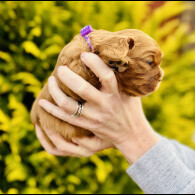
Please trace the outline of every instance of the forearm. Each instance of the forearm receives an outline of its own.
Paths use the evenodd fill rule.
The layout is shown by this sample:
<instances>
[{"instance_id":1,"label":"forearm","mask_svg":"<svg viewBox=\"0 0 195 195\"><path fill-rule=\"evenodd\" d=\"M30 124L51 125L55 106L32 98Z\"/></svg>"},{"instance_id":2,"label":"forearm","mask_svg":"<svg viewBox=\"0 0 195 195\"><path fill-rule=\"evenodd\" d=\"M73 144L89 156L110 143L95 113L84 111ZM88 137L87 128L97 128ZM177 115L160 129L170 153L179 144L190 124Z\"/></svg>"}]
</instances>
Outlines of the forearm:
<instances>
[{"instance_id":1,"label":"forearm","mask_svg":"<svg viewBox=\"0 0 195 195\"><path fill-rule=\"evenodd\" d=\"M159 134L156 134L144 116L140 121L140 123L133 127L131 128L133 129L135 129L131 131L136 133L131 133L131 137L130 135L126 140L126 141L120 143L120 144L114 146L119 149L129 163L129 164L133 164L134 163L142 156L148 151L155 145L160 141L160 136L157 135Z\"/></svg>"},{"instance_id":2,"label":"forearm","mask_svg":"<svg viewBox=\"0 0 195 195\"><path fill-rule=\"evenodd\" d=\"M141 188L145 193L151 193L155 194L160 193L173 193L177 194L182 193L195 193L195 173L191 170L195 170L195 152L189 148L175 141L170 141L155 133L154 131L147 121L148 120L142 120L137 126L134 130L135 134L128 138L127 141L116 146L123 154L129 163L132 164L127 171L127 172L135 181Z\"/></svg>"}]
</instances>

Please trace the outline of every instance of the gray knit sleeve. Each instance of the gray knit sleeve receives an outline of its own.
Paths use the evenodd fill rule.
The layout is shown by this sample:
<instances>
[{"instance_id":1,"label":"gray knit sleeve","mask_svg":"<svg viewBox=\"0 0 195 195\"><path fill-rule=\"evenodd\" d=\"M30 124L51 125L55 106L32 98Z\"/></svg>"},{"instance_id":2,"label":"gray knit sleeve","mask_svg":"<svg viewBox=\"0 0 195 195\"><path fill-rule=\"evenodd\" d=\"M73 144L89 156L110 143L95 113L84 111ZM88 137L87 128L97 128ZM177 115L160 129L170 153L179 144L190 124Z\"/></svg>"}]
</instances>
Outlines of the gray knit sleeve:
<instances>
[{"instance_id":1,"label":"gray knit sleeve","mask_svg":"<svg viewBox=\"0 0 195 195\"><path fill-rule=\"evenodd\" d=\"M163 138L143 156L127 169L127 172L132 179L136 182L145 193L150 194L195 194L195 171L192 169L195 167L194 163L195 153L194 151L184 146L179 144L178 142L170 141L164 138Z\"/></svg>"},{"instance_id":2,"label":"gray knit sleeve","mask_svg":"<svg viewBox=\"0 0 195 195\"><path fill-rule=\"evenodd\" d=\"M177 155L184 164L190 169L195 171L195 151L188 147L174 140L169 140L173 146L174 147L174 151L175 151Z\"/></svg>"}]
</instances>

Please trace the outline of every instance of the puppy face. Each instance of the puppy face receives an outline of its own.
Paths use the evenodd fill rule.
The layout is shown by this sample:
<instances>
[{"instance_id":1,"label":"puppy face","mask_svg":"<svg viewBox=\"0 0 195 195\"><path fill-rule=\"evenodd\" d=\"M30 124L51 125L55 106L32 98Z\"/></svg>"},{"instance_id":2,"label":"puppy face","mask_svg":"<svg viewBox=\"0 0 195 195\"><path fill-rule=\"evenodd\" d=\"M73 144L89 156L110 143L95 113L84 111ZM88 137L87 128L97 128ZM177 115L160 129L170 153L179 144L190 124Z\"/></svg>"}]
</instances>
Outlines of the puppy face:
<instances>
[{"instance_id":1,"label":"puppy face","mask_svg":"<svg viewBox=\"0 0 195 195\"><path fill-rule=\"evenodd\" d=\"M158 88L163 76L163 72L160 66L161 61L162 57L162 53L157 43L150 37L146 34L141 31L133 29L130 29L117 32L110 32L102 30L92 32L90 36L91 41L93 46L93 52L100 56L105 63L114 70L119 85L119 89L129 95L136 96L144 96L150 94Z\"/></svg>"}]
</instances>

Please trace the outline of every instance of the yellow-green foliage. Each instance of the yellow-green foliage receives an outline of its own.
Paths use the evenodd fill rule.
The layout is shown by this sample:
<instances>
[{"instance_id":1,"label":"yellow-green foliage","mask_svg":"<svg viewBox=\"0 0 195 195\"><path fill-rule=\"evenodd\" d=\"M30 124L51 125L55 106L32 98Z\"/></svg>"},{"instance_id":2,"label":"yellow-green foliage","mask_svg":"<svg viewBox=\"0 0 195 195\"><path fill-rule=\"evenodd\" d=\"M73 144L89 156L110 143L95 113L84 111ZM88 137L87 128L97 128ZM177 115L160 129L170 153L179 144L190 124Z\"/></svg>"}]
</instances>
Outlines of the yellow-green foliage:
<instances>
[{"instance_id":1,"label":"yellow-green foliage","mask_svg":"<svg viewBox=\"0 0 195 195\"><path fill-rule=\"evenodd\" d=\"M188 33L189 26L181 22L177 16L187 9L185 2L167 2L152 13L149 6L150 2L34 2L0 2L0 193L142 193L125 172L128 165L119 151L113 149L105 151L87 158L80 159L67 157L61 158L52 156L43 151L35 135L34 128L30 121L29 113L31 106L54 67L59 53L63 46L71 40L75 34L79 33L81 28L90 23L96 29L103 29L111 31L116 31L128 28L134 28L142 30L154 38L163 50L164 56L162 67L166 73L159 90L153 94L143 99L144 110L153 127L159 132L168 137L176 139L194 148L195 145L195 49L187 49L186 44L195 43L195 33Z\"/></svg>"}]
</instances>

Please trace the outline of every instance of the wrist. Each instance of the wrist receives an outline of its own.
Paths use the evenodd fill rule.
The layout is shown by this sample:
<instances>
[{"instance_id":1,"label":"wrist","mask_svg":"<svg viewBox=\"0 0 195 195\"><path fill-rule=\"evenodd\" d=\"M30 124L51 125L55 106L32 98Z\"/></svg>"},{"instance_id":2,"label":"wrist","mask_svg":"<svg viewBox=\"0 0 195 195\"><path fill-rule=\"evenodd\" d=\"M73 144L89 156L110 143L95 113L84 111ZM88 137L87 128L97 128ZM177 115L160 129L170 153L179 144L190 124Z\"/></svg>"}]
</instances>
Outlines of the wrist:
<instances>
[{"instance_id":1,"label":"wrist","mask_svg":"<svg viewBox=\"0 0 195 195\"><path fill-rule=\"evenodd\" d=\"M129 163L129 164L133 164L155 145L160 141L160 139L158 135L156 134L150 125L145 125L147 126L138 129L134 131L138 133L134 133L133 135L128 136L125 141L115 145L115 147L119 149Z\"/></svg>"}]
</instances>

